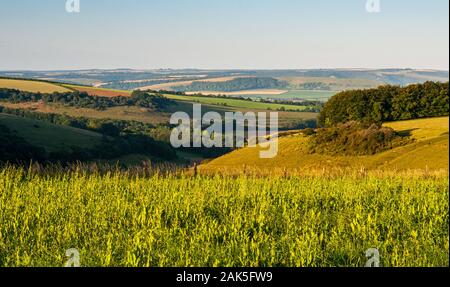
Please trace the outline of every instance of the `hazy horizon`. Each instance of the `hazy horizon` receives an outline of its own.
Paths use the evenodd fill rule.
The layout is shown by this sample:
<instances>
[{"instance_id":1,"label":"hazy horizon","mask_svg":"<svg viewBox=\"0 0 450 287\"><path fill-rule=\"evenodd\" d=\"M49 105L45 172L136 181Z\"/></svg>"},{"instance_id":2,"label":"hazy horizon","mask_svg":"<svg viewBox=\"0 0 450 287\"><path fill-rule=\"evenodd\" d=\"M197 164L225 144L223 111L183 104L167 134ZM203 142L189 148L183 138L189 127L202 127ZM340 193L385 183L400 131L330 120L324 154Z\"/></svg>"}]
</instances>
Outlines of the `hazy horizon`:
<instances>
[{"instance_id":1,"label":"hazy horizon","mask_svg":"<svg viewBox=\"0 0 450 287\"><path fill-rule=\"evenodd\" d=\"M166 70L179 71L187 70L210 71L298 71L307 70L311 71L316 70L337 70L348 71L352 70L359 71L365 71L388 70L403 70L426 71L450 72L448 69L439 69L417 68L390 67L382 68L304 68L272 69L268 68L254 69L235 69L231 68L223 69L210 69L194 68L190 67L186 68L132 68L119 67L115 68L100 68L60 69L8 69L0 70L0 72L56 72L63 71L61 72L80 71L91 71L95 70L104 71L120 70L143 71L162 71Z\"/></svg>"}]
</instances>

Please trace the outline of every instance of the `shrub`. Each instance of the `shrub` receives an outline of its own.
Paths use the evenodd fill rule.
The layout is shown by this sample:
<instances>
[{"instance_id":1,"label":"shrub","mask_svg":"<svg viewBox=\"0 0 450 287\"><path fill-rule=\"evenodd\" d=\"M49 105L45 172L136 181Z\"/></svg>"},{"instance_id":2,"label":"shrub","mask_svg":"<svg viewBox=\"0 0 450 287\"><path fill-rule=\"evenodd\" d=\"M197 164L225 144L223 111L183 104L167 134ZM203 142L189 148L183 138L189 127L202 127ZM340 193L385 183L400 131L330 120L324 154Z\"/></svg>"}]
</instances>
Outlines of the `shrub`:
<instances>
[{"instance_id":1,"label":"shrub","mask_svg":"<svg viewBox=\"0 0 450 287\"><path fill-rule=\"evenodd\" d=\"M311 153L319 153L333 155L372 155L411 142L410 137L402 137L397 133L393 129L376 124L367 125L356 121L352 121L338 125L334 127L318 129L314 133L310 139L310 143L309 148ZM305 134L311 134L311 130Z\"/></svg>"}]
</instances>

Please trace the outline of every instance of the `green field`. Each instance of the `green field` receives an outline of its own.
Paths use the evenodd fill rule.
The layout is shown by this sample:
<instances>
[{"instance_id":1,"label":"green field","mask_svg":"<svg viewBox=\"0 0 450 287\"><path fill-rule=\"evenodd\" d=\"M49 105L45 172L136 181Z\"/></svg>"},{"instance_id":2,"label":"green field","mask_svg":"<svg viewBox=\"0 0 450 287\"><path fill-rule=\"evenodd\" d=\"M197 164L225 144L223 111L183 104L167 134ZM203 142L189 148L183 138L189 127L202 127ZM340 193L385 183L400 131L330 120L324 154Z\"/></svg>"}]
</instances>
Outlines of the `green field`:
<instances>
[{"instance_id":1,"label":"green field","mask_svg":"<svg viewBox=\"0 0 450 287\"><path fill-rule=\"evenodd\" d=\"M0 125L3 125L16 132L18 136L22 137L31 144L41 147L43 147L48 151L55 151L64 150L74 146L85 148L90 148L100 143L103 135L89 131L70 127L51 124L36 120L33 120L6 114L0 113Z\"/></svg>"},{"instance_id":2,"label":"green field","mask_svg":"<svg viewBox=\"0 0 450 287\"><path fill-rule=\"evenodd\" d=\"M273 110L284 109L287 111L302 111L306 108L303 106L287 105L279 104L265 103L250 101L235 99L225 98L207 97L203 97L175 95L164 95L170 99L182 101L195 102L203 104L216 105L229 107L249 109Z\"/></svg>"},{"instance_id":3,"label":"green field","mask_svg":"<svg viewBox=\"0 0 450 287\"><path fill-rule=\"evenodd\" d=\"M366 261L365 250L376 247L381 253L381 266L449 266L449 193L447 176L429 177L406 175L374 176L340 176L335 178L305 177L281 178L237 177L192 177L185 175L152 176L148 178L130 177L122 173L104 175L77 173L62 173L51 176L32 175L21 169L3 168L0 173L0 266L62 266L66 260L65 251L70 248L79 249L81 266L299 266L303 267L326 266L350 266L363 267Z\"/></svg>"}]
</instances>

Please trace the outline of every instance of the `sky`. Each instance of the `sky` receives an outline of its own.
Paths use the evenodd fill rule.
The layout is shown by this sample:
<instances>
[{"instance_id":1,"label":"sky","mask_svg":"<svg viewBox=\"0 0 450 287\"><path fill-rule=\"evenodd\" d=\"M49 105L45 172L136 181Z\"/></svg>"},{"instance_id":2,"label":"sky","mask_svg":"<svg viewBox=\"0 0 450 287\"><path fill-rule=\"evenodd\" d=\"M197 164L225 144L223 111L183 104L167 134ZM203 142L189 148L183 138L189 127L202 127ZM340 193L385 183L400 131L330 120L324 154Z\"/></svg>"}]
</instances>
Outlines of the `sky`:
<instances>
[{"instance_id":1,"label":"sky","mask_svg":"<svg viewBox=\"0 0 450 287\"><path fill-rule=\"evenodd\" d=\"M392 68L449 69L449 0L380 0L380 13L369 13L366 9L366 0L135 0L80 0L80 13L67 13L65 0L0 0L0 70L53 70L101 68L105 69L122 68L145 69L171 68L228 69L298 69L333 68Z\"/></svg>"}]
</instances>

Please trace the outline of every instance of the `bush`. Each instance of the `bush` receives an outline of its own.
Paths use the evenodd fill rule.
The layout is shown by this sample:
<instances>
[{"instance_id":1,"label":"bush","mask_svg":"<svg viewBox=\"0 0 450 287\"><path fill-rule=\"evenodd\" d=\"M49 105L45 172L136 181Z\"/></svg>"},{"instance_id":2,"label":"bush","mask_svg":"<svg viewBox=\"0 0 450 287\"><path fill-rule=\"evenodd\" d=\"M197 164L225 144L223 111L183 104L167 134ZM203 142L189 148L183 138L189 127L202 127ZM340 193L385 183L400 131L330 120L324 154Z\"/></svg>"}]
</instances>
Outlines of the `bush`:
<instances>
[{"instance_id":1,"label":"bush","mask_svg":"<svg viewBox=\"0 0 450 287\"><path fill-rule=\"evenodd\" d=\"M314 133L310 139L310 143L309 148L311 153L319 153L331 155L347 155L351 156L364 155L371 155L409 143L412 140L408 137L402 137L396 133L393 129L376 124L366 125L355 121L351 121L344 124L339 124L334 127L318 129Z\"/></svg>"}]
</instances>

